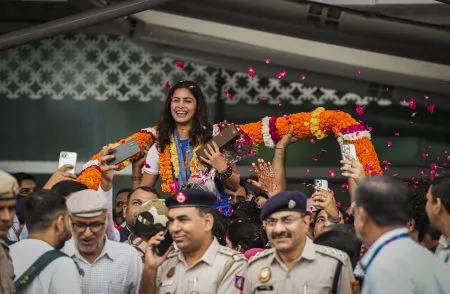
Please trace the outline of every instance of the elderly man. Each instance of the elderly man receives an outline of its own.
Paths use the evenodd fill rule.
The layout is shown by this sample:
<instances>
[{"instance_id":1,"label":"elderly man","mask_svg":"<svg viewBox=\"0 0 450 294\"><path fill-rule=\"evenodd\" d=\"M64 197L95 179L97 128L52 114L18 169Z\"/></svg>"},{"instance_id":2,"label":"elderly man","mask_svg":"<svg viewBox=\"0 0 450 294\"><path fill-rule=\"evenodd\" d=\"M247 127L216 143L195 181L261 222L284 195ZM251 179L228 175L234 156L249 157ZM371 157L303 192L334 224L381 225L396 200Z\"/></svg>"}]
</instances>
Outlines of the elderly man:
<instances>
[{"instance_id":1,"label":"elderly man","mask_svg":"<svg viewBox=\"0 0 450 294\"><path fill-rule=\"evenodd\" d=\"M324 246L314 244L307 236L309 225L309 217L307 213L307 198L303 193L295 191L284 191L275 195L267 201L261 212L261 218L265 224L267 236L273 248L255 256L249 263L245 278L244 293L261 293L261 291L269 291L266 293L335 293L346 294L351 293L351 284L354 280L351 263L348 256L341 251Z\"/></svg>"},{"instance_id":2,"label":"elderly man","mask_svg":"<svg viewBox=\"0 0 450 294\"><path fill-rule=\"evenodd\" d=\"M73 238L67 242L62 251L74 259L80 267L81 279L81 286L83 294L124 293L139 293L143 265L140 257L137 251L129 245L111 241L106 238L106 228L108 221L108 206L107 201L104 195L94 190L84 190L72 194L67 201L67 205L70 215Z\"/></svg>"},{"instance_id":3,"label":"elderly man","mask_svg":"<svg viewBox=\"0 0 450 294\"><path fill-rule=\"evenodd\" d=\"M169 209L169 231L178 249L157 254L155 249L164 239L164 234L160 233L150 239L145 258L145 263L143 285L141 293L164 293L241 293L244 281L243 274L246 264L244 256L234 250L221 246L214 237L212 231L214 223L213 210L213 205L216 199L215 195L209 192L198 190L188 190L176 194L166 200L166 204Z\"/></svg>"},{"instance_id":4,"label":"elderly man","mask_svg":"<svg viewBox=\"0 0 450 294\"><path fill-rule=\"evenodd\" d=\"M26 224L29 230L29 238L16 243L11 246L11 255L14 265L14 269L16 278L15 283L16 289L18 293L46 293L50 294L65 293L69 288L71 294L81 293L79 281L79 274L74 261L63 253L59 251L71 236L69 224L67 207L64 198L50 190L41 190L32 193L28 196L25 204L27 214L25 218Z\"/></svg>"},{"instance_id":5,"label":"elderly man","mask_svg":"<svg viewBox=\"0 0 450 294\"><path fill-rule=\"evenodd\" d=\"M0 169L0 292L5 294L14 293L13 280L14 273L11 258L9 254L9 248L6 239L9 230L13 223L15 212L16 202L15 197L19 191L19 187L15 178Z\"/></svg>"},{"instance_id":6,"label":"elderly man","mask_svg":"<svg viewBox=\"0 0 450 294\"><path fill-rule=\"evenodd\" d=\"M356 191L356 200L355 225L356 233L369 248L361 261L361 265L366 273L362 293L366 294L387 293L436 293L449 293L450 285L450 270L433 254L409 237L407 226L409 220L408 209L408 192L406 186L401 182L391 177L383 176L372 176L362 181Z\"/></svg>"}]
</instances>

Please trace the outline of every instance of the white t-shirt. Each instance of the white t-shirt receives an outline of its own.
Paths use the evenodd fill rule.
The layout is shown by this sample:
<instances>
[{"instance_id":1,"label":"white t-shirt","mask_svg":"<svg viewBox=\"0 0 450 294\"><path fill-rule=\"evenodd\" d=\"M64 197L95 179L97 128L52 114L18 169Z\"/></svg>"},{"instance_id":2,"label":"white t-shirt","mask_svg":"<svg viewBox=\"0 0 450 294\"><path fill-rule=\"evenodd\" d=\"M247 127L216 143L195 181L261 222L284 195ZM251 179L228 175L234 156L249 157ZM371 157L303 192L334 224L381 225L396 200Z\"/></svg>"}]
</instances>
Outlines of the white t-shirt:
<instances>
[{"instance_id":1,"label":"white t-shirt","mask_svg":"<svg viewBox=\"0 0 450 294\"><path fill-rule=\"evenodd\" d=\"M146 160L143 169L142 167L143 172L154 175L159 175L160 166L159 161L159 153L156 146L156 143L152 145L147 154Z\"/></svg>"},{"instance_id":2,"label":"white t-shirt","mask_svg":"<svg viewBox=\"0 0 450 294\"><path fill-rule=\"evenodd\" d=\"M31 283L25 290L23 293L33 294L37 293L42 294L59 294L63 293L72 294L81 294L81 289L79 273L73 260L69 257L59 257L46 266ZM39 257L46 252L55 249L47 243L43 241L35 239L25 239L27 240L22 240L10 246L10 254L13 262L15 277L16 281Z\"/></svg>"}]
</instances>

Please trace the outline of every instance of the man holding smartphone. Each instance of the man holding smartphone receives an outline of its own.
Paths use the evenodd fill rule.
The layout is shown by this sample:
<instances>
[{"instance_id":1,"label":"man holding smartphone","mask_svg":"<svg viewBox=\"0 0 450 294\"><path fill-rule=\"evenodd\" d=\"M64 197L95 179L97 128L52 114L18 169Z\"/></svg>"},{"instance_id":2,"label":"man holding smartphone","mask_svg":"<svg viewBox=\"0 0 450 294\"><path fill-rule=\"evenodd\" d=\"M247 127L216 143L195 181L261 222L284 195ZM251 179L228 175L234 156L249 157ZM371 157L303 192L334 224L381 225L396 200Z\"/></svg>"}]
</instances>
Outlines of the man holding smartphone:
<instances>
[{"instance_id":1,"label":"man holding smartphone","mask_svg":"<svg viewBox=\"0 0 450 294\"><path fill-rule=\"evenodd\" d=\"M169 209L168 224L169 232L177 247L176 251L164 241L170 237L161 232L149 240L145 260L145 264L141 289L141 293L189 293L193 294L200 293L241 293L244 286L244 272L246 265L246 261L243 255L233 250L220 245L213 235L212 231L214 223L213 205L217 197L209 192L198 190L188 190L175 194L170 198L166 199L166 204Z\"/></svg>"}]
</instances>

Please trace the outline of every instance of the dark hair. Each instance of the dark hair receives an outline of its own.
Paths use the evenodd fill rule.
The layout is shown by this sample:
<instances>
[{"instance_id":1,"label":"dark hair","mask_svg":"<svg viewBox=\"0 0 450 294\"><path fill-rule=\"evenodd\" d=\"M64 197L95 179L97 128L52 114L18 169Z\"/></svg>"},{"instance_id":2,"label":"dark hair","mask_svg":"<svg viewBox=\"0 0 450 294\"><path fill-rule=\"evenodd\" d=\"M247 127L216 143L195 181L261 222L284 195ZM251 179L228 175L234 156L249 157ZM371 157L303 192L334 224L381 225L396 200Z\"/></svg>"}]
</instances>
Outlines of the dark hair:
<instances>
[{"instance_id":1,"label":"dark hair","mask_svg":"<svg viewBox=\"0 0 450 294\"><path fill-rule=\"evenodd\" d=\"M253 198L251 201L247 201L238 203L232 205L233 209L233 212L231 216L232 219L244 219L248 218L252 220L252 221L260 224L261 222L260 218L261 210L262 209L258 208L257 204Z\"/></svg>"},{"instance_id":2,"label":"dark hair","mask_svg":"<svg viewBox=\"0 0 450 294\"><path fill-rule=\"evenodd\" d=\"M160 197L158 193L154 188L153 186L141 186L131 190L132 191L128 194L127 199L127 204L128 204L131 198L132 194L133 194L138 190L142 190L146 192L150 192L156 194L159 199Z\"/></svg>"},{"instance_id":3,"label":"dark hair","mask_svg":"<svg viewBox=\"0 0 450 294\"><path fill-rule=\"evenodd\" d=\"M72 180L65 180L59 182L52 187L51 190L65 197L66 197L73 193L84 190L88 189L88 187L84 184L80 182Z\"/></svg>"},{"instance_id":4,"label":"dark hair","mask_svg":"<svg viewBox=\"0 0 450 294\"><path fill-rule=\"evenodd\" d=\"M117 197L119 194L124 193L130 194L129 193L133 192L133 189L131 188L124 188L122 189L121 189L117 192L115 197ZM128 195L127 196L128 198Z\"/></svg>"},{"instance_id":5,"label":"dark hair","mask_svg":"<svg viewBox=\"0 0 450 294\"><path fill-rule=\"evenodd\" d=\"M361 247L362 243L358 239L355 233L351 233L339 230L332 229L332 230L324 232L316 238L315 237L314 243L320 245L331 247L342 251L348 254L350 258L353 268L355 268L360 256Z\"/></svg>"},{"instance_id":6,"label":"dark hair","mask_svg":"<svg viewBox=\"0 0 450 294\"><path fill-rule=\"evenodd\" d=\"M170 108L171 104L171 99L175 91L183 88L188 89L195 98L197 103L196 111L193 120L192 129L190 130L189 137L193 146L204 143L212 138L212 125L209 121L207 104L203 94L199 86L192 81L181 81L173 85L168 94L168 96L161 111L157 127L158 132L157 145L158 151L161 152L170 144L170 138L175 127L175 121L172 116Z\"/></svg>"},{"instance_id":7,"label":"dark hair","mask_svg":"<svg viewBox=\"0 0 450 294\"><path fill-rule=\"evenodd\" d=\"M363 207L364 209L375 224L382 227L399 225L406 226L409 220L408 209L408 189L401 181L389 176L371 176L362 181L356 191L356 207Z\"/></svg>"},{"instance_id":8,"label":"dark hair","mask_svg":"<svg viewBox=\"0 0 450 294\"><path fill-rule=\"evenodd\" d=\"M439 240L441 236L441 232L433 227L434 226L428 225L428 227L426 229L425 234L427 234L434 240Z\"/></svg>"},{"instance_id":9,"label":"dark hair","mask_svg":"<svg viewBox=\"0 0 450 294\"><path fill-rule=\"evenodd\" d=\"M44 190L44 189L32 193L28 196L26 198L25 206L26 210L25 221L27 227L30 233L44 231L50 228L51 225L55 218L63 214L67 214L66 200L60 195L51 190Z\"/></svg>"},{"instance_id":10,"label":"dark hair","mask_svg":"<svg viewBox=\"0 0 450 294\"><path fill-rule=\"evenodd\" d=\"M35 177L29 174L21 172L20 172L12 174L12 175L17 181L20 186L21 184L21 182L25 180L31 180L35 182L37 182L36 181Z\"/></svg>"},{"instance_id":11,"label":"dark hair","mask_svg":"<svg viewBox=\"0 0 450 294\"><path fill-rule=\"evenodd\" d=\"M227 236L235 248L239 245L243 248L244 251L254 248L264 248L266 241L265 242L263 231L260 225L254 222L249 219L244 220L238 219L232 222L229 226L227 232Z\"/></svg>"},{"instance_id":12,"label":"dark hair","mask_svg":"<svg viewBox=\"0 0 450 294\"><path fill-rule=\"evenodd\" d=\"M441 200L444 206L447 213L450 213L450 175L446 175L442 176L439 176L434 179L431 186L431 192L434 202L438 198Z\"/></svg>"},{"instance_id":13,"label":"dark hair","mask_svg":"<svg viewBox=\"0 0 450 294\"><path fill-rule=\"evenodd\" d=\"M428 217L425 209L426 199L425 194L426 192L419 188L409 189L408 200L408 205L409 219L414 219L414 227L416 231L417 229L418 235L418 240L419 242L423 241L424 236L426 232L427 227L429 223Z\"/></svg>"}]
</instances>

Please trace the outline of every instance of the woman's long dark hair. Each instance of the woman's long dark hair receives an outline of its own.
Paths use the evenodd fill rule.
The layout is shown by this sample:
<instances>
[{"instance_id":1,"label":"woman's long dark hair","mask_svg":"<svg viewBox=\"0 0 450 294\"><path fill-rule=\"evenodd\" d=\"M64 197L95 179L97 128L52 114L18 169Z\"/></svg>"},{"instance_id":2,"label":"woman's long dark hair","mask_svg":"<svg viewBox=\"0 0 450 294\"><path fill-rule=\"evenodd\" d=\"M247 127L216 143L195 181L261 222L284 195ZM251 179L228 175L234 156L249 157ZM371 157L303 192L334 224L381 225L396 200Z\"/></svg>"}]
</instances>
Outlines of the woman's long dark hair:
<instances>
[{"instance_id":1,"label":"woman's long dark hair","mask_svg":"<svg viewBox=\"0 0 450 294\"><path fill-rule=\"evenodd\" d=\"M197 103L196 111L193 117L193 122L192 127L189 133L190 143L194 146L205 143L212 138L212 125L208 118L208 112L206 100L199 86L192 81L181 81L173 85L168 94L168 96L161 111L157 128L158 133L157 144L158 151L162 152L166 146L170 145L170 137L176 126L174 118L172 116L170 107L171 103L171 99L175 91L182 88L188 89L195 98Z\"/></svg>"}]
</instances>

